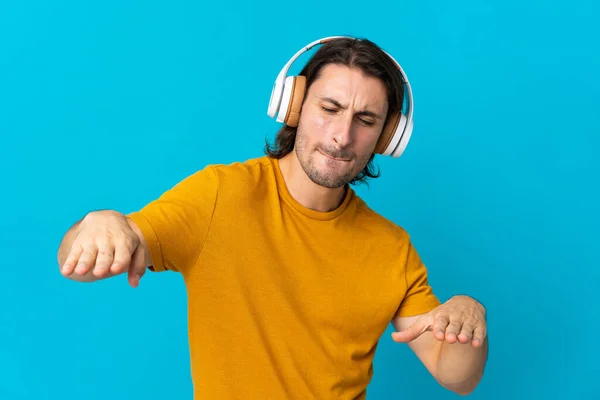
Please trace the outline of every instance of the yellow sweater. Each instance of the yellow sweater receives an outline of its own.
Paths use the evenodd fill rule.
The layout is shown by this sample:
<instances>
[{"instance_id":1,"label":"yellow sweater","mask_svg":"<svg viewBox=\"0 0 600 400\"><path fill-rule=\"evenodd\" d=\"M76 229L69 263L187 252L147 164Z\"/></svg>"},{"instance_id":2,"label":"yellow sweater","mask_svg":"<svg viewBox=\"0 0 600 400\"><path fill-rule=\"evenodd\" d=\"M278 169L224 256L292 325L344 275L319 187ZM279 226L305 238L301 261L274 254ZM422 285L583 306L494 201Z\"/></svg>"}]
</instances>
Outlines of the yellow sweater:
<instances>
[{"instance_id":1,"label":"yellow sweater","mask_svg":"<svg viewBox=\"0 0 600 400\"><path fill-rule=\"evenodd\" d=\"M332 212L319 212L302 207L288 192L277 161L266 156L228 165L211 165L191 175L139 211L128 215L140 228L148 242L154 271L176 271L182 274L187 289L189 313L189 339L195 399L362 399L372 376L372 362L379 339L394 316L411 316L427 312L440 304L427 282L427 271L405 231L373 211L349 188L342 204Z\"/></svg>"}]
</instances>

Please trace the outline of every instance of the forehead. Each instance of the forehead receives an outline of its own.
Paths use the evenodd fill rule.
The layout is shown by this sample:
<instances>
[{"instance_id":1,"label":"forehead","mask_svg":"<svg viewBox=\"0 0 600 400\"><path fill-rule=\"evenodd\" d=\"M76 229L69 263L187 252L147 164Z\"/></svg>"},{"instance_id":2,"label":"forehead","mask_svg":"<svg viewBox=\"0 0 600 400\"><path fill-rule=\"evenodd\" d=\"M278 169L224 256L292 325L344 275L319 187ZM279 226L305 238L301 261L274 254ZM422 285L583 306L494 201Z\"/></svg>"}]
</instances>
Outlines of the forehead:
<instances>
[{"instance_id":1,"label":"forehead","mask_svg":"<svg viewBox=\"0 0 600 400\"><path fill-rule=\"evenodd\" d=\"M356 103L356 106L364 107L369 106L377 108L381 111L387 106L387 91L384 83L379 79L365 74L359 69L336 64L328 64L321 69L319 76L311 85L311 94L318 96L326 96L334 98L339 101L345 103Z\"/></svg>"}]
</instances>

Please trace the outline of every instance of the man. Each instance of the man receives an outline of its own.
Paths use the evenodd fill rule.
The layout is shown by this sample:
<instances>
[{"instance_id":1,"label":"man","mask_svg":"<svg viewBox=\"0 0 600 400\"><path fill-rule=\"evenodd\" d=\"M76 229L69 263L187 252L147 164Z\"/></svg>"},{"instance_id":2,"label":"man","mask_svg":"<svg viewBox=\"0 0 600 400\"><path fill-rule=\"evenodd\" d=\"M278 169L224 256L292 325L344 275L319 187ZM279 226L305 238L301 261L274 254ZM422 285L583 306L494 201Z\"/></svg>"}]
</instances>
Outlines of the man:
<instances>
[{"instance_id":1,"label":"man","mask_svg":"<svg viewBox=\"0 0 600 400\"><path fill-rule=\"evenodd\" d=\"M63 238L58 257L62 275L78 281L90 282L127 272L130 284L136 288L145 270L179 272L185 280L189 307L189 338L195 398L326 399L364 399L372 374L372 361L379 339L391 322L395 328L392 338L399 343L407 343L441 385L459 394L469 394L481 380L487 356L485 308L468 296L454 296L442 305L429 286L425 267L405 231L371 210L350 185L376 176L371 164L388 119L402 108L403 84L393 61L372 41L341 38L325 42L300 73L306 81L296 122L283 127L263 157L226 165L209 165L183 180L139 211L126 216L116 211L91 212L74 225Z\"/></svg>"}]
</instances>

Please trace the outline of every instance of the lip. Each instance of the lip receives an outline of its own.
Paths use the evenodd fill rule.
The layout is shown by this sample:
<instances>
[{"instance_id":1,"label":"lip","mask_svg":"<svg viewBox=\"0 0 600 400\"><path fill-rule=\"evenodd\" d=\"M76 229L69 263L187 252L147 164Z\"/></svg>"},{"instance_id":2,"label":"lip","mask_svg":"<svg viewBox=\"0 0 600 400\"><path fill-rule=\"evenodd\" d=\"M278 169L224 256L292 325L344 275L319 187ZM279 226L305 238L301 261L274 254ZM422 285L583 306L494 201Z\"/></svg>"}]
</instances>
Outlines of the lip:
<instances>
[{"instance_id":1,"label":"lip","mask_svg":"<svg viewBox=\"0 0 600 400\"><path fill-rule=\"evenodd\" d=\"M324 153L320 150L318 150L319 152L320 153L326 157L332 160L344 162L348 162L350 160L344 159L336 158Z\"/></svg>"}]
</instances>

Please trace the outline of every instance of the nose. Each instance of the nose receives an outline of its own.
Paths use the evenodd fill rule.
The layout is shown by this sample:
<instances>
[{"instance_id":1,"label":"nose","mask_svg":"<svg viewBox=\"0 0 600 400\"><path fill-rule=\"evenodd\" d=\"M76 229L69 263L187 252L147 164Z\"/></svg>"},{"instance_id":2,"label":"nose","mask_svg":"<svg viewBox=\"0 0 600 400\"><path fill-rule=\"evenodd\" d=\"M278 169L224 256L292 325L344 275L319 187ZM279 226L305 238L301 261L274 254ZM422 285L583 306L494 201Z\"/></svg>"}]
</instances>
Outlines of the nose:
<instances>
[{"instance_id":1,"label":"nose","mask_svg":"<svg viewBox=\"0 0 600 400\"><path fill-rule=\"evenodd\" d=\"M343 117L339 118L335 126L334 130L333 140L337 148L344 148L348 146L352 141L352 137L353 119L351 115L344 115Z\"/></svg>"}]
</instances>

